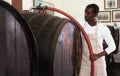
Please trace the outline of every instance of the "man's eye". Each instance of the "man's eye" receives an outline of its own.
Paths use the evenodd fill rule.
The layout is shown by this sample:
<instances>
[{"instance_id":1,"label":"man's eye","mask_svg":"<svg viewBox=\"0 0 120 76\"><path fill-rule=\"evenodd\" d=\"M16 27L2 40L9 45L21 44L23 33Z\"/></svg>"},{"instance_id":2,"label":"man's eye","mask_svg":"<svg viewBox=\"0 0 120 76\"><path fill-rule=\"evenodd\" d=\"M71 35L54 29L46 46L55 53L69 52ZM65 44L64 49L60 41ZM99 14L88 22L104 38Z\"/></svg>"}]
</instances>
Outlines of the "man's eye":
<instances>
[{"instance_id":1,"label":"man's eye","mask_svg":"<svg viewBox=\"0 0 120 76\"><path fill-rule=\"evenodd\" d=\"M87 14L91 14L89 12L85 12Z\"/></svg>"}]
</instances>

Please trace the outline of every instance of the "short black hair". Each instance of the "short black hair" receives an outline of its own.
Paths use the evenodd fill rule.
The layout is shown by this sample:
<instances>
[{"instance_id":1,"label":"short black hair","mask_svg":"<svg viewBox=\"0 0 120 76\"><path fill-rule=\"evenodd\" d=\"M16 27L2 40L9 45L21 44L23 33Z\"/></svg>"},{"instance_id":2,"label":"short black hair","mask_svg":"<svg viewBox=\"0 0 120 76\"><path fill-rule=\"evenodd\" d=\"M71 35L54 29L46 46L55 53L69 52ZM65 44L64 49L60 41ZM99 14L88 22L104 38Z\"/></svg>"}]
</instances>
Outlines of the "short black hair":
<instances>
[{"instance_id":1,"label":"short black hair","mask_svg":"<svg viewBox=\"0 0 120 76\"><path fill-rule=\"evenodd\" d=\"M99 8L98 5L94 4L90 4L85 7L87 8L92 8L94 13L98 13L99 12Z\"/></svg>"}]
</instances>

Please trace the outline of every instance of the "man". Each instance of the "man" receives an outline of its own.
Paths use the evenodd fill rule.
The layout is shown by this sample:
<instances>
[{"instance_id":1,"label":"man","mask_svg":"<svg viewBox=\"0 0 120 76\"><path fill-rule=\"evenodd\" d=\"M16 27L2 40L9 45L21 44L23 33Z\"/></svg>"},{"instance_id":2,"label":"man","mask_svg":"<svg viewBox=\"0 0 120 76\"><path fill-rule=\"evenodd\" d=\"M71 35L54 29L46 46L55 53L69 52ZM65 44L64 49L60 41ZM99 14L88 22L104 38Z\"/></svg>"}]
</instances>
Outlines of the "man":
<instances>
[{"instance_id":1,"label":"man","mask_svg":"<svg viewBox=\"0 0 120 76\"><path fill-rule=\"evenodd\" d=\"M105 55L112 53L116 48L115 44L109 29L108 30L107 26L104 25L97 20L97 18L99 11L99 7L95 4L89 4L85 9L85 14L84 18L85 18L84 20L80 19L78 19L78 21L83 27L86 32L91 43L93 49L93 53L95 53L91 56L90 57L88 46L84 37L82 37L83 48L82 58L81 67L80 71L79 76L91 76L91 61L94 61L95 63L95 72L94 76L107 76L106 68ZM103 39L105 40L108 46L104 51L103 49L103 44L102 46Z\"/></svg>"}]
</instances>

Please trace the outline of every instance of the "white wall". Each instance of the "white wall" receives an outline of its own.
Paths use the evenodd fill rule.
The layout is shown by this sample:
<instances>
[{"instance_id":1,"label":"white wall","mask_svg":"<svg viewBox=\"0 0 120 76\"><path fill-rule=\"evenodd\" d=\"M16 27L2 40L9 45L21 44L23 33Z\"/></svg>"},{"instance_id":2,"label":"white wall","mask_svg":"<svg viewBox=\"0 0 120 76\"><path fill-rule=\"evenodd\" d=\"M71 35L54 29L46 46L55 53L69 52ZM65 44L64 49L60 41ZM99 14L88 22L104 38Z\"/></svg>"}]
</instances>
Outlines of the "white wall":
<instances>
[{"instance_id":1,"label":"white wall","mask_svg":"<svg viewBox=\"0 0 120 76\"><path fill-rule=\"evenodd\" d=\"M22 0L23 6L23 10L29 10L29 7L30 9L33 5L33 0ZM12 4L12 0L3 0L5 1L11 4Z\"/></svg>"},{"instance_id":2,"label":"white wall","mask_svg":"<svg viewBox=\"0 0 120 76\"><path fill-rule=\"evenodd\" d=\"M23 6L23 10L29 10L33 5L33 0L22 0Z\"/></svg>"},{"instance_id":3,"label":"white wall","mask_svg":"<svg viewBox=\"0 0 120 76\"><path fill-rule=\"evenodd\" d=\"M100 10L104 10L104 0L43 0L41 1L46 1L54 4L54 7L59 9L71 15L76 18L80 17L81 19L84 15L84 10L87 4L94 3L96 3L99 7L100 5ZM21 1L23 2L23 10L29 10L29 7L30 9L33 5L33 0L25 0ZM57 13L54 14L62 17L63 16ZM6 1L10 3L11 3L11 0L4 0Z\"/></svg>"},{"instance_id":4,"label":"white wall","mask_svg":"<svg viewBox=\"0 0 120 76\"><path fill-rule=\"evenodd\" d=\"M98 4L96 5L100 6L100 10L103 10L104 8L104 0L51 0L53 1L49 0L43 0L49 2L50 2L54 4L54 8L55 7L64 11L76 18L81 17L81 19L84 15L84 10L86 6L87 5L93 3Z\"/></svg>"},{"instance_id":5,"label":"white wall","mask_svg":"<svg viewBox=\"0 0 120 76\"><path fill-rule=\"evenodd\" d=\"M103 3L104 5L104 0L43 0L41 1L46 1L54 4L54 7L59 9L71 15L76 18L81 17L83 17L84 13L84 9L87 4L90 3L95 3L99 5L101 10L102 10L104 6ZM25 0L21 1L23 2L23 10L29 10L29 7L30 9L33 5L33 0ZM12 1L12 0L4 0L10 3L11 5ZM56 13L54 14L63 17L61 16L65 17L64 16L58 13Z\"/></svg>"},{"instance_id":6,"label":"white wall","mask_svg":"<svg viewBox=\"0 0 120 76\"><path fill-rule=\"evenodd\" d=\"M104 0L44 0L42 1L46 1L54 4L54 7L62 10L67 13L71 15L75 18L83 18L84 16L84 10L86 6L87 5L93 3L97 4L99 7L101 12L102 11L111 11L111 18L112 16L112 10L120 10L120 8L116 9L104 9ZM110 25L114 25L114 23L118 23L119 28L120 26L120 22L112 22L112 18L111 21L107 23L105 23L103 24ZM58 16L65 17L61 15L60 15L57 13L54 14Z\"/></svg>"},{"instance_id":7,"label":"white wall","mask_svg":"<svg viewBox=\"0 0 120 76\"><path fill-rule=\"evenodd\" d=\"M3 0L5 1L11 4L12 4L12 0Z\"/></svg>"},{"instance_id":8,"label":"white wall","mask_svg":"<svg viewBox=\"0 0 120 76\"><path fill-rule=\"evenodd\" d=\"M100 8L100 11L104 11L104 0L41 0L44 1L49 2L54 4L54 7L63 11L69 14L75 18L83 18L84 16L84 10L86 6L87 5L93 3L97 4ZM23 10L29 10L29 7L30 9L33 5L33 1L35 0L23 0ZM66 17L60 14L55 12L54 15L62 17ZM104 23L107 25L113 25L113 22L112 21L108 23ZM6 1L10 3L11 3L12 0L4 0ZM111 12L113 11L111 10L110 10Z\"/></svg>"}]
</instances>

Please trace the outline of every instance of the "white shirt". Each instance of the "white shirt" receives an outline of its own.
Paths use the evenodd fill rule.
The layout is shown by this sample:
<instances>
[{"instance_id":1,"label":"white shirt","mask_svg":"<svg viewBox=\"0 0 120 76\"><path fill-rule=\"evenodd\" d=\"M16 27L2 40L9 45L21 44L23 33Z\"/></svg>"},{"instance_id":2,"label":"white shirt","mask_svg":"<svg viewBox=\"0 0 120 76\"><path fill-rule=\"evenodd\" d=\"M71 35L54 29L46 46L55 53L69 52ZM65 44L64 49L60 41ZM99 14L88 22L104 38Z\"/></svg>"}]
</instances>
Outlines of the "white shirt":
<instances>
[{"instance_id":1,"label":"white shirt","mask_svg":"<svg viewBox=\"0 0 120 76\"><path fill-rule=\"evenodd\" d=\"M96 28L97 28L97 32L99 45L100 45L103 50L103 44L102 46L103 40L104 39L105 40L108 46L105 50L107 53L108 54L109 54L115 50L116 48L115 43L112 36L110 31L108 27L105 25L101 23L97 23L97 26L90 26L85 20L81 19L77 19L78 23L79 22L82 27L84 27L84 29L87 34L94 33L96 32Z\"/></svg>"}]
</instances>

